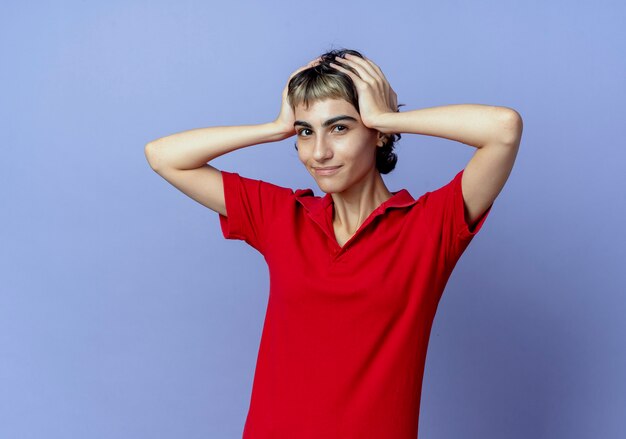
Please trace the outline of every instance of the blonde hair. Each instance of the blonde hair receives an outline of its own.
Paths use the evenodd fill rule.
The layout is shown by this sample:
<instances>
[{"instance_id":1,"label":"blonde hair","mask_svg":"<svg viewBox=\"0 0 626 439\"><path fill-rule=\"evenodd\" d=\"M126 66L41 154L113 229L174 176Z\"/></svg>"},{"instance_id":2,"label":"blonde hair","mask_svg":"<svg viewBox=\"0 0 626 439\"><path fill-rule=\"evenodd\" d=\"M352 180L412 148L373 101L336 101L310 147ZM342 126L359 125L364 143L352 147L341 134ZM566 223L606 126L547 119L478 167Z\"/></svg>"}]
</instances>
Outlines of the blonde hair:
<instances>
[{"instance_id":1,"label":"blonde hair","mask_svg":"<svg viewBox=\"0 0 626 439\"><path fill-rule=\"evenodd\" d=\"M296 106L303 105L307 110L312 102L328 99L342 99L352 104L359 114L358 94L353 81L348 75L331 66L329 62L335 62L335 57L338 56L343 58L345 54L350 54L364 58L362 54L355 50L342 49L327 52L321 55L321 61L316 65L304 70L293 76L288 85L288 102L294 111ZM401 134L386 134L383 146L376 148L376 168L382 174L387 174L395 168L398 159L394 151L395 142L401 138ZM355 74L359 74L348 65L343 65Z\"/></svg>"}]
</instances>

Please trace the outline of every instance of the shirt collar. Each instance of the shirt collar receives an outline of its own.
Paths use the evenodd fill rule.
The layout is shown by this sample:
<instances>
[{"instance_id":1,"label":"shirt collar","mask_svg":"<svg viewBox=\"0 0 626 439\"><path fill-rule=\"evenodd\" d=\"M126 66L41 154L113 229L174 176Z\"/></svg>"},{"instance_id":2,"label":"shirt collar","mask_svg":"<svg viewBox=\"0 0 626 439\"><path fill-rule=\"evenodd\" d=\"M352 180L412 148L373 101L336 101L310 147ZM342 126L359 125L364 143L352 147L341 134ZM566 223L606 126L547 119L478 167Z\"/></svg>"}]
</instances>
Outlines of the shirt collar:
<instances>
[{"instance_id":1,"label":"shirt collar","mask_svg":"<svg viewBox=\"0 0 626 439\"><path fill-rule=\"evenodd\" d=\"M295 194L296 200L304 207L312 218L321 220L326 212L327 208L334 203L331 194L327 193L321 197L314 196L312 189L296 189ZM418 201L414 199L407 189L402 189L392 193L392 197L385 201L375 210L376 214L383 213L390 208L398 208L407 207L414 204Z\"/></svg>"}]
</instances>

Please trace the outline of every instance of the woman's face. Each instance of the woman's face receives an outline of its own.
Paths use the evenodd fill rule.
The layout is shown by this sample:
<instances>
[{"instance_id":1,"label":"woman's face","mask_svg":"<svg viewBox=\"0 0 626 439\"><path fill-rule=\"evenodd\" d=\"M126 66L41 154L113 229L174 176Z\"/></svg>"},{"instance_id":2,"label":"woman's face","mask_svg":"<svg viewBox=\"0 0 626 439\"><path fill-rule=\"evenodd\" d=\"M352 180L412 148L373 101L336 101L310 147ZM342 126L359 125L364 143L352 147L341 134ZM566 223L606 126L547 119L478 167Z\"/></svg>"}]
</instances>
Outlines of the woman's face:
<instances>
[{"instance_id":1,"label":"woman's face","mask_svg":"<svg viewBox=\"0 0 626 439\"><path fill-rule=\"evenodd\" d=\"M327 193L341 192L365 182L376 171L376 148L379 141L378 131L366 127L362 122L359 114L352 104L342 99L324 99L326 100L312 102L307 110L302 104L294 109L298 151L299 158L322 190ZM339 167L331 172L318 170L321 167Z\"/></svg>"}]
</instances>

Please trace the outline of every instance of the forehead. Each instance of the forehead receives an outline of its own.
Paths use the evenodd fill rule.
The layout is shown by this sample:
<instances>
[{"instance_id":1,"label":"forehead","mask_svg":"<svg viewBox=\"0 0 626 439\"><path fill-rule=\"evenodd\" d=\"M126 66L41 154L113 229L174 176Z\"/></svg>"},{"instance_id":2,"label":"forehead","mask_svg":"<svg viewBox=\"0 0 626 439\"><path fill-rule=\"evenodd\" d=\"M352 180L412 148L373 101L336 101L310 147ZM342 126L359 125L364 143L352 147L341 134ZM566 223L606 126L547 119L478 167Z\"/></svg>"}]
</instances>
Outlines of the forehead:
<instances>
[{"instance_id":1,"label":"forehead","mask_svg":"<svg viewBox=\"0 0 626 439\"><path fill-rule=\"evenodd\" d=\"M294 112L297 119L312 121L322 121L334 116L341 114L351 115L358 118L358 113L352 104L343 99L329 99L319 100L310 102L308 109L302 104L298 105L294 108Z\"/></svg>"}]
</instances>

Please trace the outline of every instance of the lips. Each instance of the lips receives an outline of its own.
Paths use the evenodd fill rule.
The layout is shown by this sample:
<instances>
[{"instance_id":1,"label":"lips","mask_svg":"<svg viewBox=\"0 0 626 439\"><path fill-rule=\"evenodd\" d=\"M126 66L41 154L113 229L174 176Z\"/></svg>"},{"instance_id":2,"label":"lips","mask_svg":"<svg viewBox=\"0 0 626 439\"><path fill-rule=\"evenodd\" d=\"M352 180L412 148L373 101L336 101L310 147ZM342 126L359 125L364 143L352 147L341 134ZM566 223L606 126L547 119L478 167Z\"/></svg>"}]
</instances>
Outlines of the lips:
<instances>
[{"instance_id":1,"label":"lips","mask_svg":"<svg viewBox=\"0 0 626 439\"><path fill-rule=\"evenodd\" d=\"M341 165L339 166L314 168L317 175L331 175L335 173L340 169Z\"/></svg>"}]
</instances>

